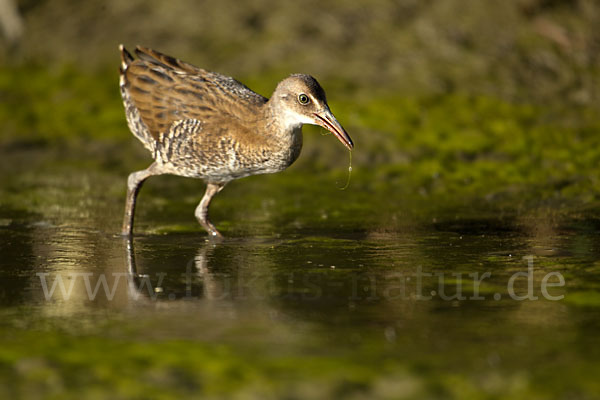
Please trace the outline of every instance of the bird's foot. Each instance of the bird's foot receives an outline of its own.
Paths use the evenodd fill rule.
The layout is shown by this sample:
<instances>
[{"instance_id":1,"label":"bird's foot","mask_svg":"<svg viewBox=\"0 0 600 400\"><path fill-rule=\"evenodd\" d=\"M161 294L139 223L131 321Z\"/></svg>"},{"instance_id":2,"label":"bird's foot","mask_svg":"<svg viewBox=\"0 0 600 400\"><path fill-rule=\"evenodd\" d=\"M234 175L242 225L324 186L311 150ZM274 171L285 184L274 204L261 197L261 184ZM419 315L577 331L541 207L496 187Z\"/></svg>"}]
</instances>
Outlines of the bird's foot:
<instances>
[{"instance_id":1,"label":"bird's foot","mask_svg":"<svg viewBox=\"0 0 600 400\"><path fill-rule=\"evenodd\" d=\"M209 240L220 240L224 239L224 237L211 223L211 226L204 226L207 231Z\"/></svg>"},{"instance_id":2,"label":"bird's foot","mask_svg":"<svg viewBox=\"0 0 600 400\"><path fill-rule=\"evenodd\" d=\"M132 225L129 223L124 223L121 229L120 234L121 236L126 237L131 237L133 236L133 232Z\"/></svg>"}]
</instances>

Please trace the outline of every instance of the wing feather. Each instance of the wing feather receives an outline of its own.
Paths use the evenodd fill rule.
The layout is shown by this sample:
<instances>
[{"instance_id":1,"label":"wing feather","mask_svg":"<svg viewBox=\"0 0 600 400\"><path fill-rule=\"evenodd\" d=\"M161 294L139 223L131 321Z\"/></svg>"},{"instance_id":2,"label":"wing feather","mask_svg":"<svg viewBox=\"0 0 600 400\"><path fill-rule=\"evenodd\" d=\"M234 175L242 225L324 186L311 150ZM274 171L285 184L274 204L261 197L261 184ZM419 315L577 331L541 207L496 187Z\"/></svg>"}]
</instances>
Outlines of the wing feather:
<instances>
[{"instance_id":1,"label":"wing feather","mask_svg":"<svg viewBox=\"0 0 600 400\"><path fill-rule=\"evenodd\" d=\"M148 48L137 47L135 52L139 59L134 60L128 52L123 60L122 75L124 86L134 106L138 109L140 117L152 137L156 140L160 140L161 134L167 132L176 122L187 119L193 119L205 123L215 119L222 121L229 118L238 120L251 119L257 111L257 106L265 103L267 99L254 92L233 78L210 72Z\"/></svg>"}]
</instances>

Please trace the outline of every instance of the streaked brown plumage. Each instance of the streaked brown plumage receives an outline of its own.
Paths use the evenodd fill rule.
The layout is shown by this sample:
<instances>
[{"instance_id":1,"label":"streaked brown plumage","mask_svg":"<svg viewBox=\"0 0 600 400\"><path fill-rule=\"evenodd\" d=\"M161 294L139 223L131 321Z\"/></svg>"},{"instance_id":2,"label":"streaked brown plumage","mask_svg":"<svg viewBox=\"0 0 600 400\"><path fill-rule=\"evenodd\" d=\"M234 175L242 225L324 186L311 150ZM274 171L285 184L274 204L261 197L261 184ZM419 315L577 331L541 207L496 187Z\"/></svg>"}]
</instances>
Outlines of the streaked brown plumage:
<instances>
[{"instance_id":1,"label":"streaked brown plumage","mask_svg":"<svg viewBox=\"0 0 600 400\"><path fill-rule=\"evenodd\" d=\"M354 148L351 139L329 110L324 91L312 76L298 74L292 75L279 83L270 99L266 99L232 78L198 68L192 65L144 47L136 47L137 60L121 45L120 86L128 124L131 131L153 155L155 162L147 169L130 174L128 181L128 192L122 232L128 235L132 233L136 196L144 180L153 175L170 174L203 179L207 182L207 190L196 210L196 217L211 236L221 236L208 217L208 207L213 196L231 180L255 174L279 172L293 163L299 155L302 145L301 125L306 123L320 125L329 130L349 149Z\"/></svg>"}]
</instances>

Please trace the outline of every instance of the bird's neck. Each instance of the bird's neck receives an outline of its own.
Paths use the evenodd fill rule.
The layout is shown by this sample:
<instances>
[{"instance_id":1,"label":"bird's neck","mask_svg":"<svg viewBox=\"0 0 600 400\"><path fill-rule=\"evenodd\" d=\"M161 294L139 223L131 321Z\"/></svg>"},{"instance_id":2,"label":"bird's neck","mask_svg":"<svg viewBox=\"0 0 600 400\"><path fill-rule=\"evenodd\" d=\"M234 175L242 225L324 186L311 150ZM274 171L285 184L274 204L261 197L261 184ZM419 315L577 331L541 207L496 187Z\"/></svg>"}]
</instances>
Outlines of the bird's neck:
<instances>
[{"instance_id":1,"label":"bird's neck","mask_svg":"<svg viewBox=\"0 0 600 400\"><path fill-rule=\"evenodd\" d=\"M301 135L301 128L303 124L302 122L297 120L285 107L282 107L280 102L276 102L272 99L264 104L262 112L263 112L263 116L262 121L264 121L265 127L264 131L268 134L280 137L282 139L289 138L297 135Z\"/></svg>"},{"instance_id":2,"label":"bird's neck","mask_svg":"<svg viewBox=\"0 0 600 400\"><path fill-rule=\"evenodd\" d=\"M299 155L302 147L303 138L302 137L302 123L291 120L282 107L275 103L269 101L263 105L263 120L264 128L263 133L268 136L268 140L272 145L273 151L283 158L287 159L289 164L293 163Z\"/></svg>"}]
</instances>

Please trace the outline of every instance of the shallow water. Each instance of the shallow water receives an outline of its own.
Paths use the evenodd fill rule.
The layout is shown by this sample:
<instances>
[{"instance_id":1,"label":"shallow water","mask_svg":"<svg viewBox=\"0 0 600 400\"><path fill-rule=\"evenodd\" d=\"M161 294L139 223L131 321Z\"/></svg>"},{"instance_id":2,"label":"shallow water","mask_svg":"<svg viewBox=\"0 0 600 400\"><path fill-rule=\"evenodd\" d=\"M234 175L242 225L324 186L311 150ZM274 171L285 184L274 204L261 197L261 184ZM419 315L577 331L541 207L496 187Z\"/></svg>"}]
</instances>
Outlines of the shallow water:
<instances>
[{"instance_id":1,"label":"shallow water","mask_svg":"<svg viewBox=\"0 0 600 400\"><path fill-rule=\"evenodd\" d=\"M0 301L4 347L0 361L5 377L2 395L33 397L48 393L76 398L94 388L99 398L148 397L162 390L173 395L238 396L270 398L593 398L600 395L598 335L600 331L600 213L596 210L565 212L546 207L523 210L494 204L482 207L471 204L451 209L393 191L380 195L365 193L359 182L342 192L327 178L314 177L299 168L274 177L258 177L234 183L215 199L211 212L215 223L228 238L221 242L208 242L192 215L203 184L171 177L152 178L141 191L134 238L130 241L118 235L126 174L123 169L78 163L76 168L58 157L49 161L19 162L17 154L5 181L0 206ZM149 387L138 387L127 368L132 368L152 382ZM173 341L186 346L168 350ZM146 346L136 354L137 343Z\"/></svg>"}]
</instances>

